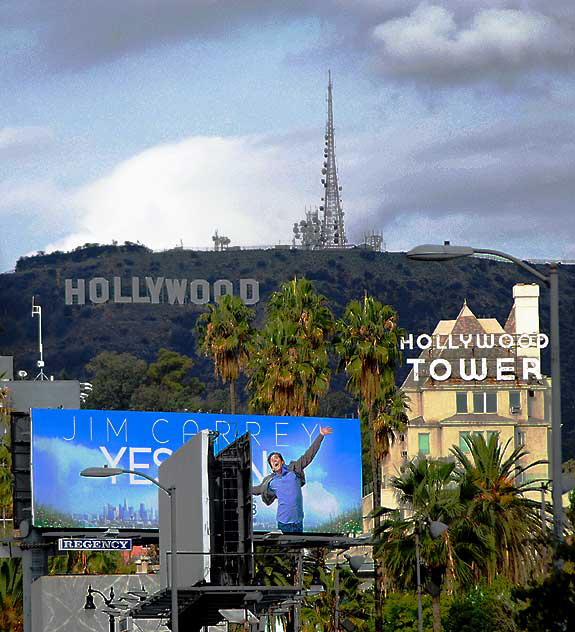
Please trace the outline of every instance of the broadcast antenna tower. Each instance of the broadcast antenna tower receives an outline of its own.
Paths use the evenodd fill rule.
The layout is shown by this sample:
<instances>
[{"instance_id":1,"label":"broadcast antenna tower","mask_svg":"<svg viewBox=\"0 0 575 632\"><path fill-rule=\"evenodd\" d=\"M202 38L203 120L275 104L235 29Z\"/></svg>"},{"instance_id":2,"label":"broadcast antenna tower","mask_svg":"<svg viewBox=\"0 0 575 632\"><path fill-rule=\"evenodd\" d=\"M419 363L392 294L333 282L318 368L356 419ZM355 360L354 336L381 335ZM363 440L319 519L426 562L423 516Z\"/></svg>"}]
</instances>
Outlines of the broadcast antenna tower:
<instances>
[{"instance_id":1,"label":"broadcast antenna tower","mask_svg":"<svg viewBox=\"0 0 575 632\"><path fill-rule=\"evenodd\" d=\"M321 242L323 248L335 248L343 246L347 243L344 224L344 215L340 195L341 188L338 183L335 153L331 72L328 70L328 92L327 101L328 107L325 139L324 160L322 172L322 183L324 187L324 196L322 200L323 204L319 208L322 213Z\"/></svg>"}]
</instances>

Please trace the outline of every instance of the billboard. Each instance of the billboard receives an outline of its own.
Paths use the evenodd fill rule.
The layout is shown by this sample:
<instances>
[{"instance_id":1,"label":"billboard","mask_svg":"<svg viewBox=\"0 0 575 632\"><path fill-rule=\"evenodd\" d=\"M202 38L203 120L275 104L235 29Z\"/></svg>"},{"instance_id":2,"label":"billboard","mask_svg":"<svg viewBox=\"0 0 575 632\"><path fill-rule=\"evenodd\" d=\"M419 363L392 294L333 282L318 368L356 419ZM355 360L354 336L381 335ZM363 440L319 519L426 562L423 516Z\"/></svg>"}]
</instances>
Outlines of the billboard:
<instances>
[{"instance_id":1,"label":"billboard","mask_svg":"<svg viewBox=\"0 0 575 632\"><path fill-rule=\"evenodd\" d=\"M302 466L306 484L302 488L304 531L337 532L345 530L343 522L361 516L361 442L359 420L353 419L188 413L46 409L32 409L31 422L32 519L34 526L45 529L64 528L103 528L158 529L158 489L146 479L132 475L95 479L79 477L79 472L86 467L107 465L111 467L142 471L157 478L159 465L201 430L215 431L214 450L216 454L246 432L250 432L252 447L252 485L260 494L255 496L253 529L257 531L276 529L285 506L278 510L279 501L269 491L271 469L267 458L274 452L280 452L286 465L296 469L299 477Z\"/></svg>"}]
</instances>

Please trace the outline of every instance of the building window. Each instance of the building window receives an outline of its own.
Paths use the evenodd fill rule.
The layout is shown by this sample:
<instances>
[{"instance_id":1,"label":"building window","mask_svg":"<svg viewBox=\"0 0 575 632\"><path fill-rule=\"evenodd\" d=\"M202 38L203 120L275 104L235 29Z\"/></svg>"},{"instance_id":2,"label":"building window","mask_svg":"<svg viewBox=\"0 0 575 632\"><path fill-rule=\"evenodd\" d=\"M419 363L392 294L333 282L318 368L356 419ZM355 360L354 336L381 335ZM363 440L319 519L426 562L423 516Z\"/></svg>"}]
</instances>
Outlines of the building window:
<instances>
[{"instance_id":1,"label":"building window","mask_svg":"<svg viewBox=\"0 0 575 632\"><path fill-rule=\"evenodd\" d=\"M456 395L456 413L468 413L467 400L467 392L457 392Z\"/></svg>"},{"instance_id":2,"label":"building window","mask_svg":"<svg viewBox=\"0 0 575 632\"><path fill-rule=\"evenodd\" d=\"M430 437L429 433L418 433L418 450L419 454L426 455L430 454Z\"/></svg>"},{"instance_id":3,"label":"building window","mask_svg":"<svg viewBox=\"0 0 575 632\"><path fill-rule=\"evenodd\" d=\"M516 440L517 446L518 447L524 447L525 445L525 437L526 433L523 431L517 430Z\"/></svg>"},{"instance_id":4,"label":"building window","mask_svg":"<svg viewBox=\"0 0 575 632\"><path fill-rule=\"evenodd\" d=\"M459 447L462 452L466 453L470 452L470 449L465 439L470 436L470 432L466 431L459 433Z\"/></svg>"},{"instance_id":5,"label":"building window","mask_svg":"<svg viewBox=\"0 0 575 632\"><path fill-rule=\"evenodd\" d=\"M516 414L521 411L521 395L520 391L509 391L509 404L511 413Z\"/></svg>"},{"instance_id":6,"label":"building window","mask_svg":"<svg viewBox=\"0 0 575 632\"><path fill-rule=\"evenodd\" d=\"M493 392L475 392L473 395L473 399L474 413L497 413L497 393Z\"/></svg>"}]
</instances>

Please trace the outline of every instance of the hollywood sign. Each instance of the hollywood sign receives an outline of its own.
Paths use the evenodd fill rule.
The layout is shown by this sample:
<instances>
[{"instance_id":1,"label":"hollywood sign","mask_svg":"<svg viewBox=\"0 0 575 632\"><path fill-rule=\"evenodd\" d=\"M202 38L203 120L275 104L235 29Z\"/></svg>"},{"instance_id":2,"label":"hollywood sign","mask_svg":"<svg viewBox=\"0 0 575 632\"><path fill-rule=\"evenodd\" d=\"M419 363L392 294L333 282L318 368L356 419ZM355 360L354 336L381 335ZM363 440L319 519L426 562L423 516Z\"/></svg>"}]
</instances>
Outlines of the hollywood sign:
<instances>
[{"instance_id":1,"label":"hollywood sign","mask_svg":"<svg viewBox=\"0 0 575 632\"><path fill-rule=\"evenodd\" d=\"M450 359L442 358L429 359L420 357L406 359L406 363L412 367L414 381L419 381L422 374L426 372L435 381L445 381L453 375L453 362L457 363L459 376L465 381L481 381L493 376L498 381L512 381L518 379L526 381L530 378L538 380L542 378L539 357L522 356L519 352L517 359L512 357L494 357L495 375L489 375L487 357L460 358L454 361ZM400 348L411 350L418 349L423 350L480 350L501 349L506 350L535 348L539 350L548 346L549 340L548 335L539 333L514 335L505 333L501 334L460 334L438 335L422 334L416 337L412 334L400 341Z\"/></svg>"},{"instance_id":2,"label":"hollywood sign","mask_svg":"<svg viewBox=\"0 0 575 632\"><path fill-rule=\"evenodd\" d=\"M254 305L260 301L258 280L252 279L239 279L235 288L232 280L220 279L210 284L206 279L174 279L162 277L132 277L129 281L117 276L111 279L96 277L89 280L83 279L65 279L65 305L101 304L110 302L120 304L192 304L201 305L211 302L216 302L219 297L225 295L238 295L246 305Z\"/></svg>"}]
</instances>

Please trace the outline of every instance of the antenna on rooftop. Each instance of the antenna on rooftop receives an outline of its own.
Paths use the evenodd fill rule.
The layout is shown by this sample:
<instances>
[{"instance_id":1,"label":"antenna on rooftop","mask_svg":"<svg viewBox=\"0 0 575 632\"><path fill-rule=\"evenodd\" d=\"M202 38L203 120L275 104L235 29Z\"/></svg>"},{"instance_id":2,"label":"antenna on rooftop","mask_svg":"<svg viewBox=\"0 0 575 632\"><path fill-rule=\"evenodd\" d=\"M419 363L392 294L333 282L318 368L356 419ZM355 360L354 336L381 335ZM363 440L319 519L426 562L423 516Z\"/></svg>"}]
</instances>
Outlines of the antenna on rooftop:
<instances>
[{"instance_id":1,"label":"antenna on rooftop","mask_svg":"<svg viewBox=\"0 0 575 632\"><path fill-rule=\"evenodd\" d=\"M37 366L40 370L38 374L35 378L35 380L48 380L48 378L45 374L43 370L45 364L43 358L42 330L42 307L34 302L36 297L32 296L32 319L34 316L38 316L38 323L39 325L38 330L39 336L38 340L39 350L39 359L37 362Z\"/></svg>"}]
</instances>

